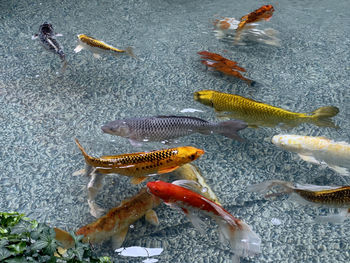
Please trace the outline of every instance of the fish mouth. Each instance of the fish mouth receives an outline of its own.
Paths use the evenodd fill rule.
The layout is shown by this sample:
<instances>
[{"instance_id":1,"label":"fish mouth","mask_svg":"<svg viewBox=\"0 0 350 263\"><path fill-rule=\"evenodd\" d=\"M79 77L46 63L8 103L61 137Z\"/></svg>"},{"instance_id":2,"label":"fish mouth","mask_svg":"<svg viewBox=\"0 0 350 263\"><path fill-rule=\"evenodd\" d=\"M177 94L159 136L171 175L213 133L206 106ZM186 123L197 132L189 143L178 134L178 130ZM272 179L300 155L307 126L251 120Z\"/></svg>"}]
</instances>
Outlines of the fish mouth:
<instances>
[{"instance_id":1,"label":"fish mouth","mask_svg":"<svg viewBox=\"0 0 350 263\"><path fill-rule=\"evenodd\" d=\"M198 101L200 98L200 96L199 92L195 92L194 95L194 100Z\"/></svg>"}]
</instances>

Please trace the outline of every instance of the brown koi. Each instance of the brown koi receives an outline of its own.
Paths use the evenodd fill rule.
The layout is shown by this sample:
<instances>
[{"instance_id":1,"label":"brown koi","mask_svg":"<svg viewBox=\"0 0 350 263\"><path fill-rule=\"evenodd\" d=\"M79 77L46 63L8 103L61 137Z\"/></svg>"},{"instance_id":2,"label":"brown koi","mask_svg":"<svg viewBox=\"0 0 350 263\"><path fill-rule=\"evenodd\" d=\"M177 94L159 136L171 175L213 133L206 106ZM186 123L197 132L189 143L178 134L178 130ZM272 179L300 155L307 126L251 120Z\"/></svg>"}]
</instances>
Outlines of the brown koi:
<instances>
[{"instance_id":1,"label":"brown koi","mask_svg":"<svg viewBox=\"0 0 350 263\"><path fill-rule=\"evenodd\" d=\"M272 16L274 11L275 11L273 6L271 5L265 5L263 6L262 6L258 9L242 17L241 18L238 26L236 30L237 31L242 30L247 24L264 20L268 21Z\"/></svg>"}]
</instances>

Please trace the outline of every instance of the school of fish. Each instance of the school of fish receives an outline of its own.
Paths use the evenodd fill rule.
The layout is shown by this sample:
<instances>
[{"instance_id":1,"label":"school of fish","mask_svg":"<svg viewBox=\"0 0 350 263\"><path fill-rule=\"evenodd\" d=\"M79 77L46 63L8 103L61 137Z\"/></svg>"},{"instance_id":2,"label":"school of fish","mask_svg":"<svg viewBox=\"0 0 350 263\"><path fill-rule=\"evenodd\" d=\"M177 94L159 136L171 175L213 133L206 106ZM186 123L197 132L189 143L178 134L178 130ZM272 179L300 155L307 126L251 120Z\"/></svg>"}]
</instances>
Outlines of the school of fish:
<instances>
[{"instance_id":1,"label":"school of fish","mask_svg":"<svg viewBox=\"0 0 350 263\"><path fill-rule=\"evenodd\" d=\"M85 168L74 173L74 175L82 174L89 178L87 199L91 214L98 219L74 231L76 235L83 235L82 241L93 244L100 243L111 239L114 249L121 247L127 235L130 225L143 217L155 227L162 223L154 210L162 203L183 212L193 225L202 235L206 235L204 217L213 220L218 226L219 242L224 245L228 244L233 255L232 262L239 262L240 257L253 257L261 252L262 238L245 222L224 209L217 196L206 182L199 168L192 163L204 155L204 150L191 146L181 146L144 152L137 152L95 157L89 155L76 138L76 145L84 157ZM141 147L143 143L156 141L166 143L180 143L176 139L196 133L205 135L218 134L227 138L243 142L238 132L247 128L274 127L279 126L286 130L302 124L312 124L320 127L339 128L332 118L340 112L336 106L322 106L308 113L295 112L238 95L208 89L194 92L194 100L215 109L219 118L234 118L230 120L214 122L191 116L162 115L124 118L106 122L101 128L104 133L127 138L133 147ZM290 195L299 203L341 209L341 213L317 218L321 222L332 222L341 223L350 216L350 186L325 186L295 183L274 179L248 186L248 191L264 194L273 189L281 190L264 196L277 198L282 195ZM338 142L322 137L281 134L272 137L272 143L282 149L296 153L305 161L331 168L342 176L350 176L350 145L346 142ZM214 25L217 38L229 40L235 45L240 45L250 41L276 46L280 45L276 29L257 30L258 22L270 20L275 10L272 5L264 5L237 20L233 18L226 18L215 20ZM140 184L149 179L151 180L140 191L107 212L96 204L96 198L103 185L103 178L109 174L117 174L130 177L132 184ZM250 87L257 83L241 74L247 71L237 63L217 53L206 51L199 51L201 62L208 68L245 81ZM125 54L135 58L132 47L120 49L85 34L79 34L77 37L78 45L73 51L77 53L84 49L92 52L94 57L99 58L103 55L119 56ZM66 55L55 37L60 35L54 33L53 26L46 21L40 26L39 31L33 38L38 38L45 49L60 56L64 70L67 66ZM74 243L72 236L64 230L55 227L56 237L66 248L72 247Z\"/></svg>"}]
</instances>

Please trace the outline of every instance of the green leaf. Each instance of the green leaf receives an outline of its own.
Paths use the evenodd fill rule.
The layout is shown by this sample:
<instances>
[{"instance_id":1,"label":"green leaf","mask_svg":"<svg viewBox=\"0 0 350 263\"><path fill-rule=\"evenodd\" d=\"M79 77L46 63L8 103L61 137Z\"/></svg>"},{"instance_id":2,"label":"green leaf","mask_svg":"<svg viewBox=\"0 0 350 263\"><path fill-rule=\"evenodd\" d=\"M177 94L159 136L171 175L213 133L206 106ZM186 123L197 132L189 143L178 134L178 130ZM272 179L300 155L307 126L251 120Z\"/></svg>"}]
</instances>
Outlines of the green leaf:
<instances>
[{"instance_id":1,"label":"green leaf","mask_svg":"<svg viewBox=\"0 0 350 263\"><path fill-rule=\"evenodd\" d=\"M20 242L16 244L12 244L8 246L9 250L15 253L16 254L22 254L26 248L26 242L22 242L24 241Z\"/></svg>"},{"instance_id":2,"label":"green leaf","mask_svg":"<svg viewBox=\"0 0 350 263\"><path fill-rule=\"evenodd\" d=\"M75 253L79 260L82 261L84 256L84 252L85 252L84 248L77 248L75 251Z\"/></svg>"},{"instance_id":3,"label":"green leaf","mask_svg":"<svg viewBox=\"0 0 350 263\"><path fill-rule=\"evenodd\" d=\"M13 255L13 253L7 249L5 248L0 248L0 261L1 261Z\"/></svg>"},{"instance_id":4,"label":"green leaf","mask_svg":"<svg viewBox=\"0 0 350 263\"><path fill-rule=\"evenodd\" d=\"M35 250L40 250L48 246L49 243L47 241L41 240L36 241L34 244L31 245L31 250L37 251Z\"/></svg>"},{"instance_id":5,"label":"green leaf","mask_svg":"<svg viewBox=\"0 0 350 263\"><path fill-rule=\"evenodd\" d=\"M31 231L31 225L30 223L25 221L22 221L20 222L11 229L11 234L18 234L27 233Z\"/></svg>"}]
</instances>

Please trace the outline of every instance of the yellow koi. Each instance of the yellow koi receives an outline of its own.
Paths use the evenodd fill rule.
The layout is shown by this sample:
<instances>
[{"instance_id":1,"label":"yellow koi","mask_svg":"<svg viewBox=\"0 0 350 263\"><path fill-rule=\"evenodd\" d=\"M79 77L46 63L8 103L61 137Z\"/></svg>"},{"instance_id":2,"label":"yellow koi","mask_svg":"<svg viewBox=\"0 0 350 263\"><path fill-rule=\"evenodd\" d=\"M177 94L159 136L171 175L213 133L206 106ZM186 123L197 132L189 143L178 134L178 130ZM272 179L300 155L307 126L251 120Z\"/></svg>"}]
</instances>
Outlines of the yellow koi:
<instances>
[{"instance_id":1,"label":"yellow koi","mask_svg":"<svg viewBox=\"0 0 350 263\"><path fill-rule=\"evenodd\" d=\"M233 112L226 116L244 120L251 127L266 126L273 127L281 123L288 127L293 127L303 123L310 123L322 127L331 127L335 128L337 127L330 118L338 114L339 110L338 108L333 106L321 107L310 113L303 113L293 112L273 106L237 95L224 93L212 90L203 90L194 93L194 99L205 105L213 107L216 111L223 112Z\"/></svg>"},{"instance_id":2,"label":"yellow koi","mask_svg":"<svg viewBox=\"0 0 350 263\"><path fill-rule=\"evenodd\" d=\"M92 52L94 57L99 58L101 54L112 54L114 55L127 54L130 56L135 57L135 56L131 47L126 48L125 50L119 49L107 44L104 42L83 34L79 34L78 37L78 46L73 50L77 53L81 51L82 49L86 49Z\"/></svg>"}]
</instances>

